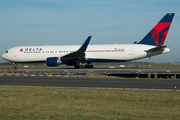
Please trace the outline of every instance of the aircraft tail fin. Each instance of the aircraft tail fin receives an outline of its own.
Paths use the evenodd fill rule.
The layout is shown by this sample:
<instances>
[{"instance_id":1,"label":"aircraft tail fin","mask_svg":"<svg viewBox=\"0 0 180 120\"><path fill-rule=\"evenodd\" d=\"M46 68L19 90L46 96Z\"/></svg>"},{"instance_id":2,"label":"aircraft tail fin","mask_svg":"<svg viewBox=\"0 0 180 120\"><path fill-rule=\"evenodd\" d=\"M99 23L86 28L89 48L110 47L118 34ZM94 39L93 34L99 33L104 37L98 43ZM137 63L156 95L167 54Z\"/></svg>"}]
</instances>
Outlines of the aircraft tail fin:
<instances>
[{"instance_id":1,"label":"aircraft tail fin","mask_svg":"<svg viewBox=\"0 0 180 120\"><path fill-rule=\"evenodd\" d=\"M168 33L168 31L170 27L172 21L175 14L176 13L167 13L158 23L143 39L139 42L136 44L144 44L148 45L161 46L163 45L166 37Z\"/></svg>"}]
</instances>

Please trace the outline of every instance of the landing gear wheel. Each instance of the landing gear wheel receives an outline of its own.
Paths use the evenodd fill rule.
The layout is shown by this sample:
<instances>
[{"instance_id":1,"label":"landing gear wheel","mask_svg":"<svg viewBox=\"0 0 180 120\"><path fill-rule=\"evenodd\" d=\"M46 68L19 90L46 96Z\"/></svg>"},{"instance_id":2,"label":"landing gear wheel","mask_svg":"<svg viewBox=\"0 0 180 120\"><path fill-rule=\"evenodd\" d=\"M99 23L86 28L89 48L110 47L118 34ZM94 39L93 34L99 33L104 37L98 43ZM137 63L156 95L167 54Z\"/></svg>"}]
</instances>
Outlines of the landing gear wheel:
<instances>
[{"instance_id":1,"label":"landing gear wheel","mask_svg":"<svg viewBox=\"0 0 180 120\"><path fill-rule=\"evenodd\" d=\"M85 68L93 68L93 65L85 65Z\"/></svg>"},{"instance_id":2,"label":"landing gear wheel","mask_svg":"<svg viewBox=\"0 0 180 120\"><path fill-rule=\"evenodd\" d=\"M93 65L89 65L89 68L94 68Z\"/></svg>"},{"instance_id":3,"label":"landing gear wheel","mask_svg":"<svg viewBox=\"0 0 180 120\"><path fill-rule=\"evenodd\" d=\"M79 65L75 65L74 68L76 68L76 69L81 67Z\"/></svg>"},{"instance_id":4,"label":"landing gear wheel","mask_svg":"<svg viewBox=\"0 0 180 120\"><path fill-rule=\"evenodd\" d=\"M83 65L75 65L74 68L79 69L79 68L83 68Z\"/></svg>"},{"instance_id":5,"label":"landing gear wheel","mask_svg":"<svg viewBox=\"0 0 180 120\"><path fill-rule=\"evenodd\" d=\"M13 69L17 69L16 63L13 63Z\"/></svg>"}]
</instances>

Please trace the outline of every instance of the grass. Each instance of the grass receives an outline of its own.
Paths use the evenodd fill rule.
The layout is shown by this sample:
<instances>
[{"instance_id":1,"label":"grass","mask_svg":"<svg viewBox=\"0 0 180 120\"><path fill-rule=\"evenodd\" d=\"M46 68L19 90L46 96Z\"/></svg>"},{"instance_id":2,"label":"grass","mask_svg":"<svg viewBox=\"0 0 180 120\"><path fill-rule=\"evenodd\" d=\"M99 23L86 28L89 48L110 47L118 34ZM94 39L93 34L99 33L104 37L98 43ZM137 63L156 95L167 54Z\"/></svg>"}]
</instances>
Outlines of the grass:
<instances>
[{"instance_id":1,"label":"grass","mask_svg":"<svg viewBox=\"0 0 180 120\"><path fill-rule=\"evenodd\" d=\"M123 77L111 76L105 75L93 73L88 73L83 76L81 77L86 78L118 78L119 79Z\"/></svg>"},{"instance_id":2,"label":"grass","mask_svg":"<svg viewBox=\"0 0 180 120\"><path fill-rule=\"evenodd\" d=\"M0 74L2 72L6 72L8 70L6 69L0 69Z\"/></svg>"},{"instance_id":3,"label":"grass","mask_svg":"<svg viewBox=\"0 0 180 120\"><path fill-rule=\"evenodd\" d=\"M180 115L180 97L179 93L169 92L162 92L128 91L106 90L98 90L76 89L67 89L51 87L32 87L10 86L0 86L0 119L9 120L16 120L25 119L30 120L53 119L98 119L125 119L123 120L130 119L137 120L141 119L145 120L154 119L158 120L173 119L179 119Z\"/></svg>"}]
</instances>

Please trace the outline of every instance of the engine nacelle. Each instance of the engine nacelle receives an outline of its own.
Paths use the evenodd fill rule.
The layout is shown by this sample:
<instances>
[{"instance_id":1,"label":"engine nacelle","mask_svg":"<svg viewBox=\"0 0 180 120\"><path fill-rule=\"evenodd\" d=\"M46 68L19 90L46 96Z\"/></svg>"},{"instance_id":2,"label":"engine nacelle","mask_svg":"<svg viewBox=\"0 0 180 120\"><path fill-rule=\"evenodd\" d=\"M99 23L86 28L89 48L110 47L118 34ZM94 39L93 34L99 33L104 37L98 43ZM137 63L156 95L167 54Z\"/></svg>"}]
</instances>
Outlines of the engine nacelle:
<instances>
[{"instance_id":1,"label":"engine nacelle","mask_svg":"<svg viewBox=\"0 0 180 120\"><path fill-rule=\"evenodd\" d=\"M46 65L49 66L57 66L62 64L62 61L59 60L58 57L50 57L46 59Z\"/></svg>"}]
</instances>

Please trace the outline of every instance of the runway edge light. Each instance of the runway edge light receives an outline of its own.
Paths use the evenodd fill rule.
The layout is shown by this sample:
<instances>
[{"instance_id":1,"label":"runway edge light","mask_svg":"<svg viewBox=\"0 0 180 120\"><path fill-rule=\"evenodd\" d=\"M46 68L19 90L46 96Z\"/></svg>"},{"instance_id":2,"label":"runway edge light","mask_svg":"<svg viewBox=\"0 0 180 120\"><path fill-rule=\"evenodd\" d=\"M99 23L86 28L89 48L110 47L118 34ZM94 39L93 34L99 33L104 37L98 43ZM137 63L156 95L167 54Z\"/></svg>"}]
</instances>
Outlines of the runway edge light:
<instances>
[{"instance_id":1,"label":"runway edge light","mask_svg":"<svg viewBox=\"0 0 180 120\"><path fill-rule=\"evenodd\" d=\"M176 92L176 87L175 85L174 92Z\"/></svg>"}]
</instances>

